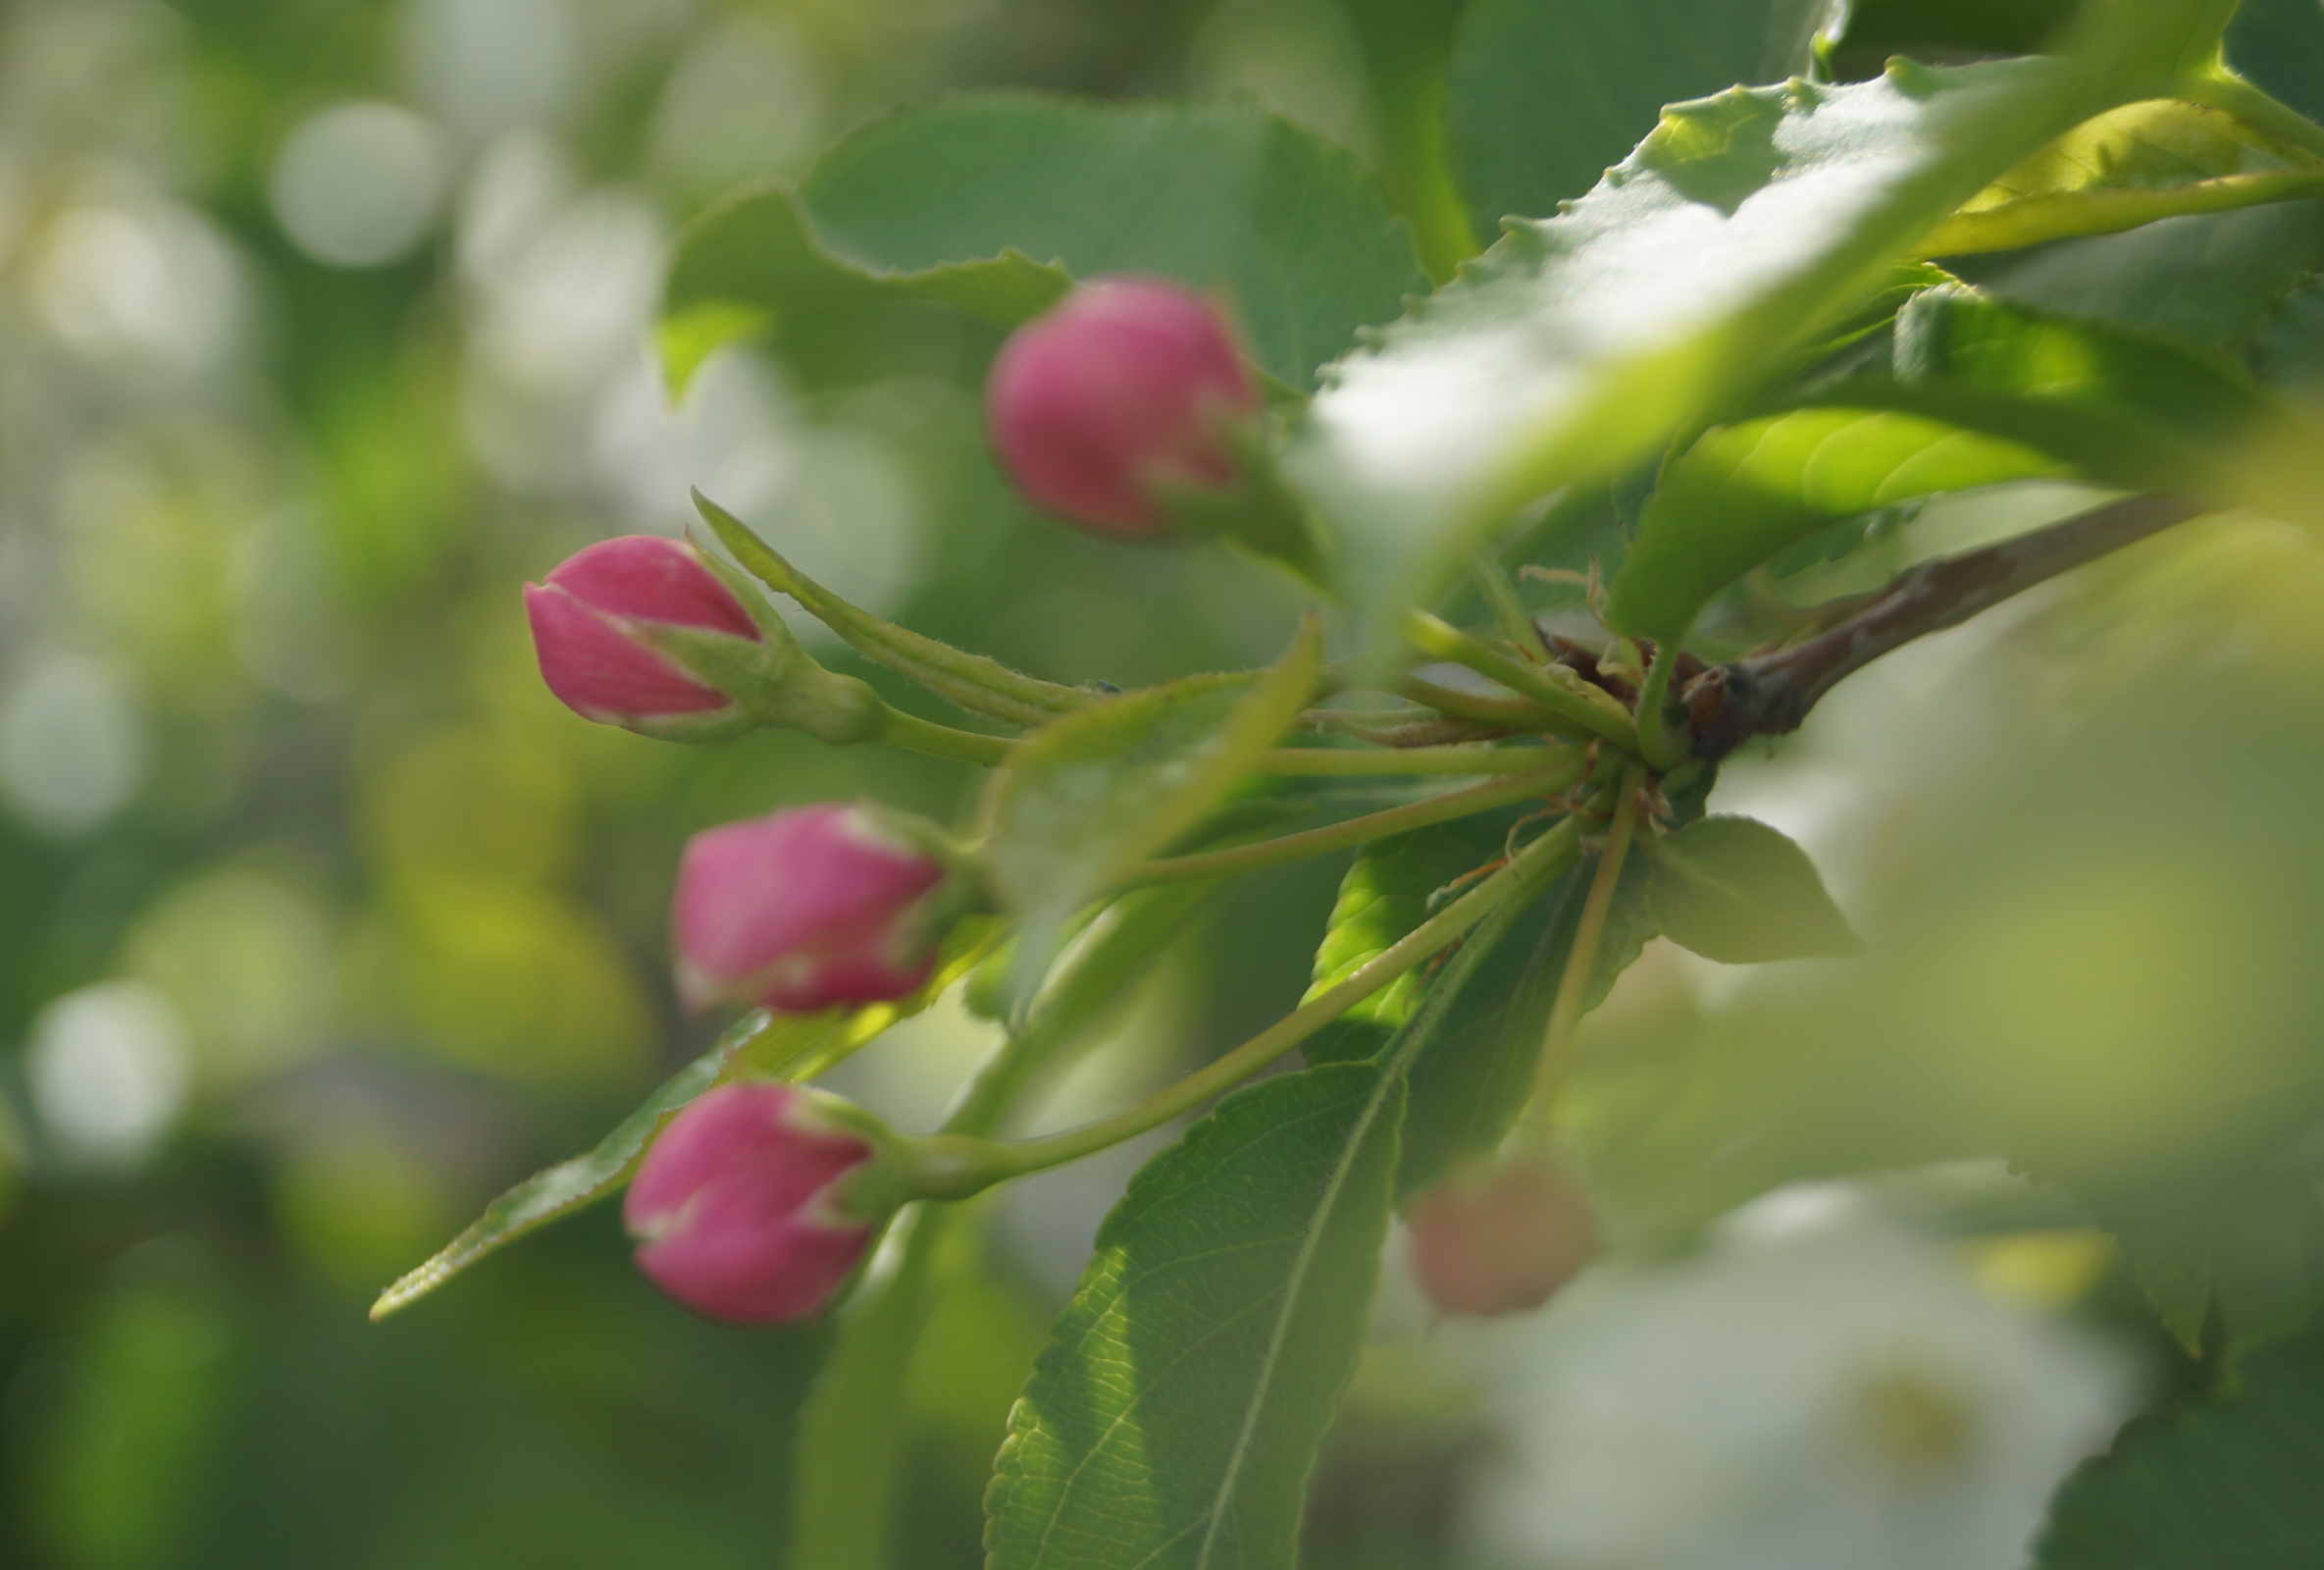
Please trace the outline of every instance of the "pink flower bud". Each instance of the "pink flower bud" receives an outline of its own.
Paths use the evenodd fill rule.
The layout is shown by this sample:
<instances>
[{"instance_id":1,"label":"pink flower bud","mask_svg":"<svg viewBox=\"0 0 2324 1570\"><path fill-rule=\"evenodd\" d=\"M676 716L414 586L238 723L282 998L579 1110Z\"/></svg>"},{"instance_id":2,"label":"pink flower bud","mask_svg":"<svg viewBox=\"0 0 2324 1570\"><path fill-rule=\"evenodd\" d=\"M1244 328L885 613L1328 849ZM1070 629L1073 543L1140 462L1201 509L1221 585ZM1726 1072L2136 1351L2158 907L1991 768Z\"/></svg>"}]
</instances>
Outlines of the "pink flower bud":
<instances>
[{"instance_id":1,"label":"pink flower bud","mask_svg":"<svg viewBox=\"0 0 2324 1570\"><path fill-rule=\"evenodd\" d=\"M1595 1225L1586 1196L1570 1177L1545 1162L1520 1158L1474 1181L1449 1180L1423 1195L1410 1212L1411 1264L1421 1290L1441 1312L1488 1316L1537 1308L1586 1265L1597 1247Z\"/></svg>"},{"instance_id":2,"label":"pink flower bud","mask_svg":"<svg viewBox=\"0 0 2324 1570\"><path fill-rule=\"evenodd\" d=\"M526 606L543 681L557 698L586 718L635 729L652 729L657 721L706 716L731 706L729 696L694 678L640 636L654 625L700 629L755 643L762 636L749 613L692 545L660 536L628 536L594 545L561 563L542 585L526 585Z\"/></svg>"},{"instance_id":3,"label":"pink flower bud","mask_svg":"<svg viewBox=\"0 0 2324 1570\"><path fill-rule=\"evenodd\" d=\"M858 1215L848 1205L854 1176L881 1155L870 1136L828 1116L830 1098L787 1084L735 1083L711 1089L678 1113L648 1150L624 1199L624 1225L641 1245L634 1256L641 1270L670 1296L704 1315L741 1324L803 1320L818 1313L847 1282L878 1227L880 1215Z\"/></svg>"},{"instance_id":4,"label":"pink flower bud","mask_svg":"<svg viewBox=\"0 0 2324 1570\"><path fill-rule=\"evenodd\" d=\"M1210 301L1175 282L1124 275L1092 282L1014 334L996 359L986 391L988 438L1003 469L1025 497L1042 509L1104 534L1133 538L1161 536L1172 527L1159 494L1171 488L1220 488L1237 474L1229 428L1258 407L1256 391L1225 322Z\"/></svg>"},{"instance_id":5,"label":"pink flower bud","mask_svg":"<svg viewBox=\"0 0 2324 1570\"><path fill-rule=\"evenodd\" d=\"M723 999L805 1014L838 1004L888 1001L914 991L932 971L949 868L942 860L897 834L862 807L830 804L787 811L704 831L691 839L682 857L671 916L680 997L693 1009Z\"/></svg>"}]
</instances>

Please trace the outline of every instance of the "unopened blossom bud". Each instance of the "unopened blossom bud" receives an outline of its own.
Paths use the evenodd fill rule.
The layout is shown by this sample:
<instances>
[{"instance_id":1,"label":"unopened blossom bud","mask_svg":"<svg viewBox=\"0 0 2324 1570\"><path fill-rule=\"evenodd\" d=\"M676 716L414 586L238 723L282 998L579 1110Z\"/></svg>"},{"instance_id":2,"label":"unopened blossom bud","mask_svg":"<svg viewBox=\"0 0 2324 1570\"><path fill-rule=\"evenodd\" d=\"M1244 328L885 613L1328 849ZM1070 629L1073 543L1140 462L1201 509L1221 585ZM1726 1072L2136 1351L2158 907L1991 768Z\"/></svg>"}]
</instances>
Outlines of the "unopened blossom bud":
<instances>
[{"instance_id":1,"label":"unopened blossom bud","mask_svg":"<svg viewBox=\"0 0 2324 1570\"><path fill-rule=\"evenodd\" d=\"M526 606L543 681L557 698L586 718L656 734L680 734L712 727L740 713L735 702L654 645L657 629L689 629L749 645L761 642L761 632L750 613L694 546L660 536L629 536L600 543L577 553L548 574L545 584L525 586Z\"/></svg>"},{"instance_id":2,"label":"unopened blossom bud","mask_svg":"<svg viewBox=\"0 0 2324 1570\"><path fill-rule=\"evenodd\" d=\"M1169 533L1168 492L1220 490L1238 476L1232 428L1257 410L1258 396L1233 336L1214 305L1175 282L1121 275L1095 280L1014 334L996 359L985 393L988 437L1002 468L1030 502L1063 519L1110 536L1144 538Z\"/></svg>"},{"instance_id":3,"label":"unopened blossom bud","mask_svg":"<svg viewBox=\"0 0 2324 1570\"><path fill-rule=\"evenodd\" d=\"M1520 1157L1473 1180L1452 1178L1422 1196L1410 1211L1411 1266L1423 1292L1440 1312L1490 1316L1538 1307L1585 1267L1597 1247L1596 1228L1588 1201L1577 1183L1558 1168L1537 1159Z\"/></svg>"},{"instance_id":4,"label":"unopened blossom bud","mask_svg":"<svg viewBox=\"0 0 2324 1570\"><path fill-rule=\"evenodd\" d=\"M966 908L966 892L927 834L916 842L899 818L854 805L824 804L725 825L695 835L682 855L671 918L680 997L693 1009L723 999L798 1013L901 998L919 988L932 970L943 930Z\"/></svg>"},{"instance_id":5,"label":"unopened blossom bud","mask_svg":"<svg viewBox=\"0 0 2324 1570\"><path fill-rule=\"evenodd\" d=\"M649 1148L624 1199L624 1224L640 1244L635 1257L641 1271L676 1300L707 1316L736 1323L778 1323L811 1318L828 1304L850 1278L881 1223L904 1197L883 1132L868 1115L831 1096L789 1084L736 1083L714 1088L682 1109Z\"/></svg>"}]
</instances>

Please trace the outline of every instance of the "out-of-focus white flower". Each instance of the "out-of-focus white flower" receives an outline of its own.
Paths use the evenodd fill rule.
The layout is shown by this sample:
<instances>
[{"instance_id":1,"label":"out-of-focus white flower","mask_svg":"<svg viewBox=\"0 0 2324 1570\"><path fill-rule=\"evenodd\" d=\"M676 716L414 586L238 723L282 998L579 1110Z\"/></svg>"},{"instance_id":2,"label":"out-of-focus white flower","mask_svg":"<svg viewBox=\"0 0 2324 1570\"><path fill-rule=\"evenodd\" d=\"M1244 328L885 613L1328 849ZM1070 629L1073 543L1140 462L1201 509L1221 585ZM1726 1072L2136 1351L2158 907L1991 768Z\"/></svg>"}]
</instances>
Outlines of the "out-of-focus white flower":
<instances>
[{"instance_id":1,"label":"out-of-focus white flower","mask_svg":"<svg viewBox=\"0 0 2324 1570\"><path fill-rule=\"evenodd\" d=\"M455 131L480 139L512 129L552 124L563 116L580 84L580 49L573 10L566 0L409 0L405 21L408 77L416 98Z\"/></svg>"},{"instance_id":2,"label":"out-of-focus white flower","mask_svg":"<svg viewBox=\"0 0 2324 1570\"><path fill-rule=\"evenodd\" d=\"M73 350L89 360L181 376L198 375L219 365L239 340L245 312L239 258L207 218L187 207L165 200L77 207L55 218L40 234L31 270L32 292L50 326Z\"/></svg>"},{"instance_id":3,"label":"out-of-focus white flower","mask_svg":"<svg viewBox=\"0 0 2324 1570\"><path fill-rule=\"evenodd\" d=\"M1982 1297L1955 1257L1835 1186L1781 1193L1737 1215L1700 1255L1661 1268L1607 1269L1580 1282L1537 1320L1497 1323L1457 1338L1477 1362L1510 1442L1476 1495L1472 1525L1487 1562L1597 1570L2015 1570L2060 1475L2103 1442L2133 1407L2136 1373L2125 1356L2069 1323Z\"/></svg>"},{"instance_id":4,"label":"out-of-focus white flower","mask_svg":"<svg viewBox=\"0 0 2324 1570\"><path fill-rule=\"evenodd\" d=\"M270 200L284 229L303 251L326 264L354 267L375 266L406 254L427 233L443 202L451 154L445 137L428 121L395 104L372 101L336 103L310 115L294 129L275 161L270 183Z\"/></svg>"},{"instance_id":5,"label":"out-of-focus white flower","mask_svg":"<svg viewBox=\"0 0 2324 1570\"><path fill-rule=\"evenodd\" d=\"M0 695L0 803L22 820L52 834L71 836L98 825L127 804L143 781L148 752L144 715L127 680L111 663L83 654L59 651L31 659Z\"/></svg>"},{"instance_id":6,"label":"out-of-focus white flower","mask_svg":"<svg viewBox=\"0 0 2324 1570\"><path fill-rule=\"evenodd\" d=\"M177 1120L190 1084L191 1055L185 1027L175 1010L157 989L140 982L118 979L85 987L51 1002L34 1020L26 1068L30 1098L45 1129L63 1152L77 1160L125 1167L140 1159Z\"/></svg>"}]
</instances>

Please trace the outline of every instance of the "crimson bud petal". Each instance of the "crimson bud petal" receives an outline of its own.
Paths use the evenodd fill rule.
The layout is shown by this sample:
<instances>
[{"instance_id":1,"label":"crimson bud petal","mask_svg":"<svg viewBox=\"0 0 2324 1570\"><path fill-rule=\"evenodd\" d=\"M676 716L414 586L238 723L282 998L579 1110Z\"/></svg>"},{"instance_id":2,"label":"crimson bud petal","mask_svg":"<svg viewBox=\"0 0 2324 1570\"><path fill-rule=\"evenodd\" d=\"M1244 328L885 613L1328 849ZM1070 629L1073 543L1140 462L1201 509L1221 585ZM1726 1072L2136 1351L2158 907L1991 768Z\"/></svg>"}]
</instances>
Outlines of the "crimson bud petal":
<instances>
[{"instance_id":1,"label":"crimson bud petal","mask_svg":"<svg viewBox=\"0 0 2324 1570\"><path fill-rule=\"evenodd\" d=\"M933 969L938 932L933 916L949 868L942 860L893 832L862 807L829 804L792 810L704 831L691 839L682 858L670 917L681 997L693 1008L723 999L800 1013L904 997L918 988Z\"/></svg>"},{"instance_id":2,"label":"crimson bud petal","mask_svg":"<svg viewBox=\"0 0 2324 1570\"><path fill-rule=\"evenodd\" d=\"M711 714L731 706L729 696L692 677L638 635L654 624L698 629L755 643L761 635L751 615L690 544L660 536L629 536L589 547L553 570L544 584L525 587L526 605L543 680L555 696L586 718L635 729L651 729L657 721Z\"/></svg>"},{"instance_id":3,"label":"crimson bud petal","mask_svg":"<svg viewBox=\"0 0 2324 1570\"><path fill-rule=\"evenodd\" d=\"M1237 469L1228 429L1259 406L1256 390L1225 321L1208 299L1180 285L1152 277L1118 276L1092 281L1011 337L995 361L985 393L988 437L1003 470L1033 504L1097 533L1132 538L1163 536L1171 524L1159 493L1170 488L1218 488L1233 482Z\"/></svg>"},{"instance_id":4,"label":"crimson bud petal","mask_svg":"<svg viewBox=\"0 0 2324 1570\"><path fill-rule=\"evenodd\" d=\"M641 1244L634 1257L641 1270L670 1296L702 1314L735 1323L761 1324L804 1320L817 1314L847 1282L877 1229L878 1219L852 1215L845 1202L848 1179L882 1154L868 1136L828 1118L819 1095L788 1084L738 1083L713 1088L680 1111L649 1148L624 1199L624 1224Z\"/></svg>"}]
</instances>

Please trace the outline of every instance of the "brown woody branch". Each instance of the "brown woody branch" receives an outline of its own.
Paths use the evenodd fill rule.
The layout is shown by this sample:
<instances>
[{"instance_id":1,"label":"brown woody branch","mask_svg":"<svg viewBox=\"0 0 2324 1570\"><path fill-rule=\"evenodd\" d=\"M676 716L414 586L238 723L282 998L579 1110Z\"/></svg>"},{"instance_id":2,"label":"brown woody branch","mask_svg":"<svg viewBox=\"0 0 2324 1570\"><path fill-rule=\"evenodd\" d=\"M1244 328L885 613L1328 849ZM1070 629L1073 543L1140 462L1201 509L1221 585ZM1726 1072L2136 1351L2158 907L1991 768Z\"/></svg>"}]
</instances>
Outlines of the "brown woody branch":
<instances>
[{"instance_id":1,"label":"brown woody branch","mask_svg":"<svg viewBox=\"0 0 2324 1570\"><path fill-rule=\"evenodd\" d=\"M1721 759L1752 735L1784 733L1796 728L1819 700L1843 678L1911 640L1954 626L2042 582L2212 509L2167 496L2143 496L2126 498L1985 549L1927 562L1872 596L1837 624L1802 641L1761 652L1703 673L1681 689L1694 755L1707 760Z\"/></svg>"}]
</instances>

